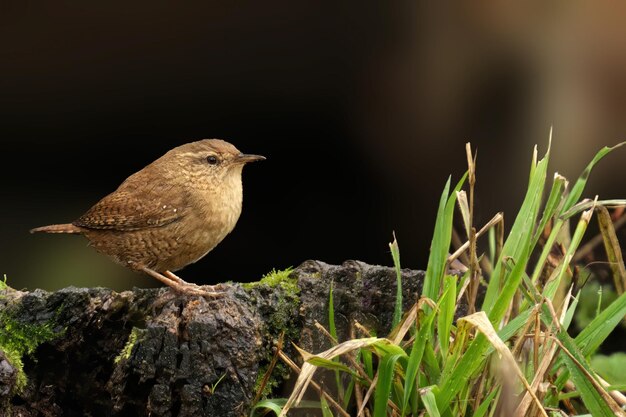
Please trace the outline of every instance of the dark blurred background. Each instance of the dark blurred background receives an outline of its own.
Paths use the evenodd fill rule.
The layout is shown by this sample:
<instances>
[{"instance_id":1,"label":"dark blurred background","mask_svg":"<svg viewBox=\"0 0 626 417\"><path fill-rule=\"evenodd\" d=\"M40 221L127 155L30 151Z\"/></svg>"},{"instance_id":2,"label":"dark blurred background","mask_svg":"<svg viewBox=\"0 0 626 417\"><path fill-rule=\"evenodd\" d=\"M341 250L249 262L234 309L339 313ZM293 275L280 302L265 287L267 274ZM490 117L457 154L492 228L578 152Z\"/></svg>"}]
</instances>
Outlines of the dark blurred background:
<instances>
[{"instance_id":1,"label":"dark blurred background","mask_svg":"<svg viewBox=\"0 0 626 417\"><path fill-rule=\"evenodd\" d=\"M109 262L86 246L85 239L75 236L28 235L31 227L74 220L128 176L173 147L199 138L224 138L245 152L267 155L268 161L247 167L244 173L244 211L234 232L204 259L180 272L185 279L200 283L255 280L271 269L294 266L311 257L333 263L356 258L370 263L391 264L388 244L395 229L400 244L403 267L425 268L438 198L449 174L455 182L466 169L464 144L469 140L478 151L477 224L503 209L509 225L524 193L533 144L545 152L550 124L554 126L552 169L573 180L600 147L626 139L626 5L610 2L457 2L216 2L138 2L4 3L0 7L0 118L2 202L0 206L0 270L14 287L54 289L68 285L109 286L118 289L157 284ZM605 159L594 172L585 196L624 197L625 151L619 151Z\"/></svg>"}]
</instances>

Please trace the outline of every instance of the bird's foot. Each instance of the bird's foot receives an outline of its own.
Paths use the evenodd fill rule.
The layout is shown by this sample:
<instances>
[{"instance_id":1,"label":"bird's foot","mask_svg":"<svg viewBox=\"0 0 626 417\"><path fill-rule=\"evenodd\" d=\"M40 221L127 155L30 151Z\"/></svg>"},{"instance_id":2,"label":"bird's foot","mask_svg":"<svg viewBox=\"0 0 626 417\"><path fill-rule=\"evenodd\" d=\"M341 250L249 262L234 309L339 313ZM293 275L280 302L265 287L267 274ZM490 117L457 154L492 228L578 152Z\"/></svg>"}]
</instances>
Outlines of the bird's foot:
<instances>
[{"instance_id":1,"label":"bird's foot","mask_svg":"<svg viewBox=\"0 0 626 417\"><path fill-rule=\"evenodd\" d=\"M174 291L181 294L202 296L205 297L213 297L215 298L224 296L224 292L214 291L213 292L212 287L208 286L205 287L190 283L182 284L177 283L170 286Z\"/></svg>"},{"instance_id":2,"label":"bird's foot","mask_svg":"<svg viewBox=\"0 0 626 417\"><path fill-rule=\"evenodd\" d=\"M215 291L214 287L208 286L203 287L192 283L188 283L170 271L166 271L162 274L147 267L141 267L139 269L173 289L176 292L182 294L212 297L219 297L223 295L224 291Z\"/></svg>"},{"instance_id":3,"label":"bird's foot","mask_svg":"<svg viewBox=\"0 0 626 417\"><path fill-rule=\"evenodd\" d=\"M193 283L189 283L185 281L172 272L167 269L164 273L165 276L176 283L181 286L180 290L174 286L173 288L178 291L183 290L181 291L188 294L197 295L210 296L214 297L218 297L224 294L225 287L221 285L211 286L199 286Z\"/></svg>"}]
</instances>

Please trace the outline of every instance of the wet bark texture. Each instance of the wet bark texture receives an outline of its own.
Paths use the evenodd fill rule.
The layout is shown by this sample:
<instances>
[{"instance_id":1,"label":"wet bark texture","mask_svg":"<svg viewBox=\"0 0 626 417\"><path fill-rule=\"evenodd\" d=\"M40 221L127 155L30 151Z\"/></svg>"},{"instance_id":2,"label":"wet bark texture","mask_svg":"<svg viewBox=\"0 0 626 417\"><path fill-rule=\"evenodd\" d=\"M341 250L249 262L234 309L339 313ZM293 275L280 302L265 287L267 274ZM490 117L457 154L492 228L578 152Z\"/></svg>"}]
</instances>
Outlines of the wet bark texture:
<instances>
[{"instance_id":1,"label":"wet bark texture","mask_svg":"<svg viewBox=\"0 0 626 417\"><path fill-rule=\"evenodd\" d=\"M393 268L368 265L357 261L348 261L339 267L316 261L307 261L293 271L291 277L298 281L299 295L286 286L261 284L246 288L238 284L226 284L226 295L216 299L176 295L168 289L136 289L119 293L103 288L68 288L53 292L40 291L22 292L9 289L0 292L0 324L6 335L26 334L40 328L51 329L54 336L40 343L31 354L23 354L24 369L27 379L26 387L17 391L17 368L0 352L0 402L5 416L153 416L157 417L210 416L248 416L259 375L272 357L274 344L282 330L286 333L285 350L298 362L290 347L291 341L308 351L317 352L330 347L327 339L315 327L316 320L327 327L329 290L332 281L337 329L340 340L348 339L352 322L356 320L381 336L389 331L393 313L396 289L396 274ZM404 269L402 273L405 308L413 304L423 284L423 272Z\"/></svg>"}]
</instances>

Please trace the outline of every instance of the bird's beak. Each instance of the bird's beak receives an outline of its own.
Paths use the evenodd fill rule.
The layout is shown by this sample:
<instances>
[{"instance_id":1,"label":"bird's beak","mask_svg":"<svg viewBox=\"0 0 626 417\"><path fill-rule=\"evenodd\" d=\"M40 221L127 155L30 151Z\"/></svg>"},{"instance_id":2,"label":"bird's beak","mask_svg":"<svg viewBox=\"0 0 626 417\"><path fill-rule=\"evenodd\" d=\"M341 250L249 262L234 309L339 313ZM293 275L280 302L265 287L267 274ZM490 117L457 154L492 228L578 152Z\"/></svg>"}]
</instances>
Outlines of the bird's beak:
<instances>
[{"instance_id":1,"label":"bird's beak","mask_svg":"<svg viewBox=\"0 0 626 417\"><path fill-rule=\"evenodd\" d=\"M264 156L251 154L239 154L239 155L235 157L235 161L239 163L247 163L251 162L264 160L266 159Z\"/></svg>"}]
</instances>

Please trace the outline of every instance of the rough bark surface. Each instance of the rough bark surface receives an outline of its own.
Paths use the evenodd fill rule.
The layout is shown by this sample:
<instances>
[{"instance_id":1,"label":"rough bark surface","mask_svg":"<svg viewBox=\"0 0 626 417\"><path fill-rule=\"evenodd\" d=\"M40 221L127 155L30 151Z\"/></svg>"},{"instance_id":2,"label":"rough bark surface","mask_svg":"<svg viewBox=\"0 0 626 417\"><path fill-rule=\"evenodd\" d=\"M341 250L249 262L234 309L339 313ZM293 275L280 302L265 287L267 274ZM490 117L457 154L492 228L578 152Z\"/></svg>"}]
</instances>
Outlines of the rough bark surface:
<instances>
[{"instance_id":1,"label":"rough bark surface","mask_svg":"<svg viewBox=\"0 0 626 417\"><path fill-rule=\"evenodd\" d=\"M17 366L0 351L0 402L4 416L164 416L237 416L248 415L259 375L271 358L274 344L282 330L286 335L285 346L288 351L291 341L309 351L317 352L330 347L328 341L315 327L315 321L327 326L329 290L332 282L336 320L339 338L344 341L349 335L351 322L355 319L381 336L389 331L393 313L396 289L396 274L393 268L369 265L356 261L347 261L341 267L317 261L306 261L290 274L300 292L294 292L289 286L260 284L247 287L237 284L227 284L225 296L215 299L177 295L166 289L136 289L119 293L105 288L68 288L53 292L40 291L24 292L7 289L0 292L0 331L4 332L5 345L14 336L20 338L44 327L53 336L41 341L31 352L22 356L27 382L23 389L18 389ZM404 269L402 273L404 302L406 309L415 301L423 282L423 272Z\"/></svg>"}]
</instances>

